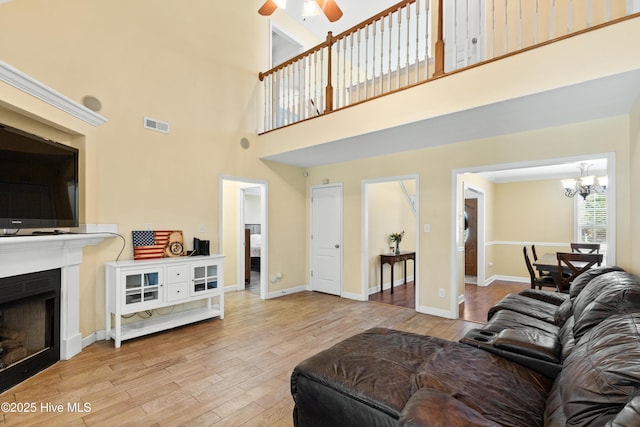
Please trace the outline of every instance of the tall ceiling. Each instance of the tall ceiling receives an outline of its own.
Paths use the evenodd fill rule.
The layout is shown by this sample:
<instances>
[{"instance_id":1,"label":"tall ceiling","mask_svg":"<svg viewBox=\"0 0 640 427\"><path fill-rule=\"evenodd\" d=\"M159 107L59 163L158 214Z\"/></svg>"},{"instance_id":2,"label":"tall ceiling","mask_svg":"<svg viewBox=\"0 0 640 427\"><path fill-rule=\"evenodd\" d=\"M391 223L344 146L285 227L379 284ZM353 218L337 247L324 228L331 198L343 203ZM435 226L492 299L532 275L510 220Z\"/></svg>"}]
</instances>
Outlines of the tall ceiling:
<instances>
[{"instance_id":1,"label":"tall ceiling","mask_svg":"<svg viewBox=\"0 0 640 427\"><path fill-rule=\"evenodd\" d=\"M302 25L318 37L322 39L326 37L328 31L332 31L334 35L338 34L375 15L393 5L397 4L400 0L336 0L336 2L343 12L342 18L333 23L329 22L327 18L322 14L310 17L302 17L302 13L304 0L288 0L285 12Z\"/></svg>"}]
</instances>

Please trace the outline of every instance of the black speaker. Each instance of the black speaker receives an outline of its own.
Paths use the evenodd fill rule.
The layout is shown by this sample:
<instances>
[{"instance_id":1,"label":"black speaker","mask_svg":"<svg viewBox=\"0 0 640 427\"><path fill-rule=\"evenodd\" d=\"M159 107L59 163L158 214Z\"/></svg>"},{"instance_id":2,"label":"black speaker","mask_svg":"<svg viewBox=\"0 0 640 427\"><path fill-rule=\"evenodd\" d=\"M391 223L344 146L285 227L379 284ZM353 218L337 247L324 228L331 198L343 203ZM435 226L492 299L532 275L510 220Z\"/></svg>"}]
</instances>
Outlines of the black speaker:
<instances>
[{"instance_id":1,"label":"black speaker","mask_svg":"<svg viewBox=\"0 0 640 427\"><path fill-rule=\"evenodd\" d=\"M194 237L193 241L194 255L209 255L210 253L210 241L208 240L201 240L197 238Z\"/></svg>"}]
</instances>

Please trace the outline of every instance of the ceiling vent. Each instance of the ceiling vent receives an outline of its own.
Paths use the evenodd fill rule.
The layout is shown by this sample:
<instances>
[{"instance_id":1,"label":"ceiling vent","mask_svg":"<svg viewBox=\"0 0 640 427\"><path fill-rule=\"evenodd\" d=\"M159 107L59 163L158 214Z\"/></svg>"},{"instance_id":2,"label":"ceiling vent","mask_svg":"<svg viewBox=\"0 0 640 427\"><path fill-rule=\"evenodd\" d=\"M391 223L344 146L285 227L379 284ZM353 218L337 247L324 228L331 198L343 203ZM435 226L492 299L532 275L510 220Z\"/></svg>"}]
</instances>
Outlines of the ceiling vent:
<instances>
[{"instance_id":1,"label":"ceiling vent","mask_svg":"<svg viewBox=\"0 0 640 427\"><path fill-rule=\"evenodd\" d=\"M169 133L169 123L147 117L144 117L144 126L145 128L153 130L164 133Z\"/></svg>"}]
</instances>

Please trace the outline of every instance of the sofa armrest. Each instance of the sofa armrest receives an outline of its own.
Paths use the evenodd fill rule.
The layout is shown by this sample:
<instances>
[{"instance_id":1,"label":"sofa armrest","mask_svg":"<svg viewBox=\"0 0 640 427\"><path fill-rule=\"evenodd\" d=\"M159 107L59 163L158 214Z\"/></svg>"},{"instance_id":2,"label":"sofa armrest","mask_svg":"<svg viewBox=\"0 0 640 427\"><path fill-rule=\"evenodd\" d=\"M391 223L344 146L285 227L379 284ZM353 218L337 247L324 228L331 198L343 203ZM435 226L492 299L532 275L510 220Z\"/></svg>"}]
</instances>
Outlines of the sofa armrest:
<instances>
[{"instance_id":1,"label":"sofa armrest","mask_svg":"<svg viewBox=\"0 0 640 427\"><path fill-rule=\"evenodd\" d=\"M568 294L561 293L534 289L526 289L519 292L519 294L527 297L543 301L552 304L559 306L567 299L570 298Z\"/></svg>"},{"instance_id":2,"label":"sofa armrest","mask_svg":"<svg viewBox=\"0 0 640 427\"><path fill-rule=\"evenodd\" d=\"M399 426L404 427L489 427L496 427L500 425L487 419L481 414L458 400L442 392L426 388L422 388L412 395L405 406L401 414L399 421Z\"/></svg>"}]
</instances>

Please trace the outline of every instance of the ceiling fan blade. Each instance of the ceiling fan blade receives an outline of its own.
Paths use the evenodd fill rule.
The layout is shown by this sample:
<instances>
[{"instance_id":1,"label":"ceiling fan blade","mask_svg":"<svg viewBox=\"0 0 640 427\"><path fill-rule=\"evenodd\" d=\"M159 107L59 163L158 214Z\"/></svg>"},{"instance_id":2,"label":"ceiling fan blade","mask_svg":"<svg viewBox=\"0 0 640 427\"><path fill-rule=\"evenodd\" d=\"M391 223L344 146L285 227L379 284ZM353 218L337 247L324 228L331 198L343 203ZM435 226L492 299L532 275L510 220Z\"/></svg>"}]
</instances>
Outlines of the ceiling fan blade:
<instances>
[{"instance_id":1,"label":"ceiling fan blade","mask_svg":"<svg viewBox=\"0 0 640 427\"><path fill-rule=\"evenodd\" d=\"M320 8L324 13L330 22L334 22L341 18L343 14L342 10L340 8L334 0L316 0L316 2Z\"/></svg>"},{"instance_id":2,"label":"ceiling fan blade","mask_svg":"<svg viewBox=\"0 0 640 427\"><path fill-rule=\"evenodd\" d=\"M264 16L268 16L270 15L276 10L278 6L276 4L273 0L266 0L264 4L262 6L258 11L259 14Z\"/></svg>"}]
</instances>

